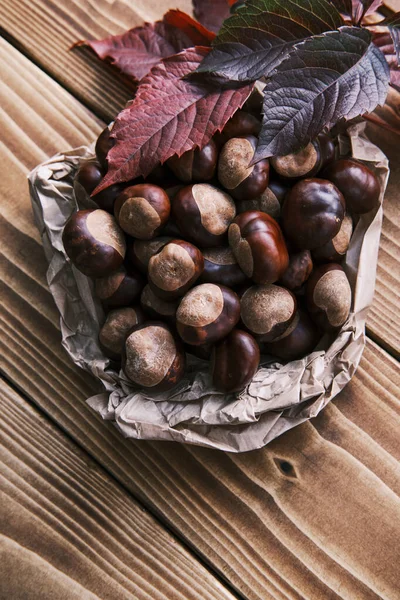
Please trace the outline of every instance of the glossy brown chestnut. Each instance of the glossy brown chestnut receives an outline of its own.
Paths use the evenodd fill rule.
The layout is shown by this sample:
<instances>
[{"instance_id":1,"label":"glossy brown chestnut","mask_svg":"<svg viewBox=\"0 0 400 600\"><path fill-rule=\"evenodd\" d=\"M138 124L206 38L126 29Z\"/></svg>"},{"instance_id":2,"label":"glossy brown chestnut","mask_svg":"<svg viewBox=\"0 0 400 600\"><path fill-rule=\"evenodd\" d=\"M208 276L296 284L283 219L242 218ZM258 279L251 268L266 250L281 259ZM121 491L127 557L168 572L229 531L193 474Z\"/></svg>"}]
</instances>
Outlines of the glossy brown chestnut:
<instances>
[{"instance_id":1,"label":"glossy brown chestnut","mask_svg":"<svg viewBox=\"0 0 400 600\"><path fill-rule=\"evenodd\" d=\"M336 142L329 133L320 133L317 138L319 145L321 156L321 169L323 169L329 164L338 158L339 150Z\"/></svg>"},{"instance_id":2,"label":"glossy brown chestnut","mask_svg":"<svg viewBox=\"0 0 400 600\"><path fill-rule=\"evenodd\" d=\"M340 328L344 324L348 317L351 309L352 296L351 289L346 274L339 264L329 263L316 268L311 275L307 283L306 292L307 308L313 320L319 327L325 331L334 331Z\"/></svg>"},{"instance_id":3,"label":"glossy brown chestnut","mask_svg":"<svg viewBox=\"0 0 400 600\"><path fill-rule=\"evenodd\" d=\"M218 151L216 143L212 140L201 149L197 148L188 151L179 157L176 154L167 161L168 166L176 176L182 181L186 183L195 182L205 182L212 179L216 169L218 158Z\"/></svg>"},{"instance_id":4,"label":"glossy brown chestnut","mask_svg":"<svg viewBox=\"0 0 400 600\"><path fill-rule=\"evenodd\" d=\"M114 206L114 214L119 224L124 231L137 239L148 240L156 237L167 222L170 214L170 201L166 193L161 187L151 184L146 183L128 187L118 196Z\"/></svg>"},{"instance_id":5,"label":"glossy brown chestnut","mask_svg":"<svg viewBox=\"0 0 400 600\"><path fill-rule=\"evenodd\" d=\"M331 137L327 134L322 133L314 140L309 143L306 147L295 153L284 156L278 156L270 159L271 166L280 177L291 180L296 179L313 177L323 168L335 158L336 148L334 142Z\"/></svg>"},{"instance_id":6,"label":"glossy brown chestnut","mask_svg":"<svg viewBox=\"0 0 400 600\"><path fill-rule=\"evenodd\" d=\"M139 387L148 388L156 392L168 390L176 385L183 377L185 366L185 355L182 342L176 338L166 324L158 321L150 321L136 326L129 332L124 345L122 357L122 366L126 377Z\"/></svg>"},{"instance_id":7,"label":"glossy brown chestnut","mask_svg":"<svg viewBox=\"0 0 400 600\"><path fill-rule=\"evenodd\" d=\"M100 164L95 161L91 160L82 163L77 172L75 177L75 181L81 185L89 196L102 180L103 174Z\"/></svg>"},{"instance_id":8,"label":"glossy brown chestnut","mask_svg":"<svg viewBox=\"0 0 400 600\"><path fill-rule=\"evenodd\" d=\"M345 256L349 246L353 230L353 222L351 216L347 214L343 220L339 231L334 238L324 245L313 250L312 254L315 261L322 262L330 261L335 262L340 262Z\"/></svg>"},{"instance_id":9,"label":"glossy brown chestnut","mask_svg":"<svg viewBox=\"0 0 400 600\"><path fill-rule=\"evenodd\" d=\"M172 201L172 212L174 220L183 236L201 248L220 246L226 244L228 227L236 215L236 207L234 202L228 194L209 184L194 184L180 190Z\"/></svg>"},{"instance_id":10,"label":"glossy brown chestnut","mask_svg":"<svg viewBox=\"0 0 400 600\"><path fill-rule=\"evenodd\" d=\"M140 307L126 307L113 310L108 313L106 320L99 333L99 338L100 346L106 356L114 360L120 360L125 340L130 330L135 326L144 322L145 318L143 311Z\"/></svg>"},{"instance_id":11,"label":"glossy brown chestnut","mask_svg":"<svg viewBox=\"0 0 400 600\"><path fill-rule=\"evenodd\" d=\"M222 145L232 138L236 138L246 136L258 136L261 128L261 121L249 112L242 110L238 110L225 126L222 132L216 135L217 144Z\"/></svg>"},{"instance_id":12,"label":"glossy brown chestnut","mask_svg":"<svg viewBox=\"0 0 400 600\"><path fill-rule=\"evenodd\" d=\"M246 328L261 342L271 341L280 336L285 332L292 322L296 314L297 304L295 296L288 290L282 287L275 285L260 285L249 288L244 294L241 299L241 319Z\"/></svg>"},{"instance_id":13,"label":"glossy brown chestnut","mask_svg":"<svg viewBox=\"0 0 400 600\"><path fill-rule=\"evenodd\" d=\"M142 292L140 301L142 307L145 312L151 319L162 320L175 325L176 312L180 301L180 299L169 301L163 300L152 291L150 285L146 285Z\"/></svg>"},{"instance_id":14,"label":"glossy brown chestnut","mask_svg":"<svg viewBox=\"0 0 400 600\"><path fill-rule=\"evenodd\" d=\"M95 149L96 156L103 169L108 170L108 164L107 155L109 151L114 145L115 141L110 135L110 130L107 126L101 133L98 138L96 142Z\"/></svg>"},{"instance_id":15,"label":"glossy brown chestnut","mask_svg":"<svg viewBox=\"0 0 400 600\"><path fill-rule=\"evenodd\" d=\"M217 247L203 250L204 264L204 270L199 280L205 283L215 283L224 285L231 288L243 285L249 280L240 268L230 247Z\"/></svg>"},{"instance_id":16,"label":"glossy brown chestnut","mask_svg":"<svg viewBox=\"0 0 400 600\"><path fill-rule=\"evenodd\" d=\"M204 261L203 256L200 250L189 242L182 240L174 239L162 247L156 254L151 257L148 267L148 278L149 284L154 293L164 300L171 300L183 296L190 287L192 287L203 271L204 267Z\"/></svg>"},{"instance_id":17,"label":"glossy brown chestnut","mask_svg":"<svg viewBox=\"0 0 400 600\"><path fill-rule=\"evenodd\" d=\"M134 269L127 269L124 265L117 271L105 277L100 278L95 280L95 291L96 295L106 307L125 307L129 306L138 300L145 284L142 275Z\"/></svg>"},{"instance_id":18,"label":"glossy brown chestnut","mask_svg":"<svg viewBox=\"0 0 400 600\"><path fill-rule=\"evenodd\" d=\"M213 343L225 337L236 325L240 317L240 304L238 296L227 287L215 284L201 284L189 291L183 298L178 308L176 317L178 333L185 342L192 345L199 345L207 343Z\"/></svg>"},{"instance_id":19,"label":"glossy brown chestnut","mask_svg":"<svg viewBox=\"0 0 400 600\"><path fill-rule=\"evenodd\" d=\"M287 248L282 232L277 222L267 214L259 211L247 211L237 216L229 228L229 244L243 272L256 283L262 284L273 283L279 279L288 267L289 259Z\"/></svg>"},{"instance_id":20,"label":"glossy brown chestnut","mask_svg":"<svg viewBox=\"0 0 400 600\"><path fill-rule=\"evenodd\" d=\"M235 200L240 201L251 200L259 196L264 192L268 185L269 179L269 163L268 159L264 159L258 162L253 166L249 166L254 154L258 140L253 136L245 136L247 137L235 138L228 140L221 150L218 163L218 178L220 183L232 196Z\"/></svg>"},{"instance_id":21,"label":"glossy brown chestnut","mask_svg":"<svg viewBox=\"0 0 400 600\"><path fill-rule=\"evenodd\" d=\"M161 236L150 240L134 240L128 251L128 257L132 264L136 267L143 273L147 274L149 261L163 246L174 238L167 236Z\"/></svg>"},{"instance_id":22,"label":"glossy brown chestnut","mask_svg":"<svg viewBox=\"0 0 400 600\"><path fill-rule=\"evenodd\" d=\"M255 210L263 212L270 215L275 219L279 219L281 214L281 209L286 194L290 189L286 182L276 181L272 181L270 180L267 188L259 197L252 200L238 202L236 203L238 214L250 210Z\"/></svg>"},{"instance_id":23,"label":"glossy brown chestnut","mask_svg":"<svg viewBox=\"0 0 400 600\"><path fill-rule=\"evenodd\" d=\"M297 183L287 195L283 206L282 217L283 230L291 242L300 249L314 249L327 243L339 232L345 213L345 202L342 194L330 181L319 179L306 179Z\"/></svg>"},{"instance_id":24,"label":"glossy brown chestnut","mask_svg":"<svg viewBox=\"0 0 400 600\"><path fill-rule=\"evenodd\" d=\"M271 165L277 174L281 177L287 179L297 179L307 177L313 177L319 170L322 164L322 160L320 148L318 141L316 140L309 143L306 147L295 153L283 156L272 157L270 160Z\"/></svg>"},{"instance_id":25,"label":"glossy brown chestnut","mask_svg":"<svg viewBox=\"0 0 400 600\"><path fill-rule=\"evenodd\" d=\"M322 174L323 177L333 182L343 195L345 199L347 209L350 213L361 214L367 213L374 209L379 205L380 191L380 183L378 178L372 170L362 163L354 159L341 159L328 165Z\"/></svg>"},{"instance_id":26,"label":"glossy brown chestnut","mask_svg":"<svg viewBox=\"0 0 400 600\"><path fill-rule=\"evenodd\" d=\"M260 352L258 344L250 334L235 328L228 336L214 346L211 364L211 372L213 383L217 390L228 393L237 392L243 390L252 380L259 367L260 357Z\"/></svg>"},{"instance_id":27,"label":"glossy brown chestnut","mask_svg":"<svg viewBox=\"0 0 400 600\"><path fill-rule=\"evenodd\" d=\"M79 210L71 216L67 222L63 232L62 239L65 251L76 268L86 275L92 277L101 277L106 276L117 270L121 265L125 256L126 247L124 234L112 216L101 209Z\"/></svg>"},{"instance_id":28,"label":"glossy brown chestnut","mask_svg":"<svg viewBox=\"0 0 400 600\"><path fill-rule=\"evenodd\" d=\"M289 255L289 263L288 267L282 276L279 283L283 286L292 291L296 291L301 287L311 274L313 268L313 264L310 251L308 249Z\"/></svg>"},{"instance_id":29,"label":"glossy brown chestnut","mask_svg":"<svg viewBox=\"0 0 400 600\"><path fill-rule=\"evenodd\" d=\"M275 356L283 360L288 361L302 359L314 350L320 338L320 334L317 328L305 311L299 309L292 323L284 333L273 341L262 345L262 352L268 354Z\"/></svg>"}]
</instances>

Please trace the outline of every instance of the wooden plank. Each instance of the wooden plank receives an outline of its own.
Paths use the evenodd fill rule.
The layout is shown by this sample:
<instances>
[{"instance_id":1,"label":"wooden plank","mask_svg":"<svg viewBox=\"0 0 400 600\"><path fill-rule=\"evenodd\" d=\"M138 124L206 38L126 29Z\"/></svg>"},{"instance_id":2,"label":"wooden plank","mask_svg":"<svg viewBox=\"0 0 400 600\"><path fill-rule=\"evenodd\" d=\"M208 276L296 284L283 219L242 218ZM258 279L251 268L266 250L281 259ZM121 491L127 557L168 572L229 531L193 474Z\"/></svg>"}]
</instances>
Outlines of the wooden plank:
<instances>
[{"instance_id":1,"label":"wooden plank","mask_svg":"<svg viewBox=\"0 0 400 600\"><path fill-rule=\"evenodd\" d=\"M111 425L100 421L83 401L94 389L92 380L73 367L60 346L56 312L45 284L45 264L30 215L29 201L23 174L43 153L33 134L28 121L22 135L15 122L3 158L7 180L3 188L1 227L0 357L2 371L129 489L165 521L248 599L382 599L393 600L398 590L397 570L399 547L393 538L400 528L396 431L400 424L399 365L372 343L368 344L360 369L337 403L311 424L300 427L261 451L239 456L169 443L137 443L124 441ZM55 110L65 111L67 105L85 124L86 112L64 92L3 43L0 47L13 59L15 100L29 97L29 105L40 115L47 114L41 99L47 95ZM57 151L65 117L57 119L50 114L50 123L44 123L47 151ZM29 85L29 72L41 88L40 102ZM0 115L2 132L11 120ZM77 124L72 135L80 137Z\"/></svg>"},{"instance_id":2,"label":"wooden plank","mask_svg":"<svg viewBox=\"0 0 400 600\"><path fill-rule=\"evenodd\" d=\"M367 324L369 333L379 344L390 352L396 357L400 359L400 323L398 317L398 300L400 296L400 214L399 210L400 178L400 165L398 153L398 149L400 142L400 135L396 135L379 127L369 124L368 133L372 140L381 147L389 159L391 172L384 203L384 216L377 273L376 291L373 304L369 314ZM400 93L391 88L385 107L377 109L377 115L400 132Z\"/></svg>"},{"instance_id":3,"label":"wooden plank","mask_svg":"<svg viewBox=\"0 0 400 600\"><path fill-rule=\"evenodd\" d=\"M0 581L0 597L25 600L109 599L171 600L204 600L233 600L233 596L168 532L84 452L0 379L0 469L2 476L0 491L0 551L2 570Z\"/></svg>"},{"instance_id":4,"label":"wooden plank","mask_svg":"<svg viewBox=\"0 0 400 600\"><path fill-rule=\"evenodd\" d=\"M79 48L68 51L76 41L86 39L98 39L119 33L148 21L154 21L161 17L172 5L168 0L137 1L122 0L117 2L106 0L99 0L94 3L89 0L72 0L66 3L61 3L56 0L3 0L0 4L0 25L8 35L12 36L23 51L79 98L90 106L95 113L107 121L112 120L132 95L132 86L111 67L99 61L89 49ZM178 8L191 13L191 0L179 0L173 3L173 8Z\"/></svg>"}]
</instances>

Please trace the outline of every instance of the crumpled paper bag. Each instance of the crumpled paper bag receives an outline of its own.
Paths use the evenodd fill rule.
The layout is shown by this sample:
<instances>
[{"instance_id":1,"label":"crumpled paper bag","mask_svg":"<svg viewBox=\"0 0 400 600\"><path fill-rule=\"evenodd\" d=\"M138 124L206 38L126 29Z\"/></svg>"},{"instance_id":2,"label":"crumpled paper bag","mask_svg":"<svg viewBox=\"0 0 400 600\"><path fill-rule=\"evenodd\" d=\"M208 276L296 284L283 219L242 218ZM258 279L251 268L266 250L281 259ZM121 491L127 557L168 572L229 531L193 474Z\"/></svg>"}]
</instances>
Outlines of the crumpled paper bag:
<instances>
[{"instance_id":1,"label":"crumpled paper bag","mask_svg":"<svg viewBox=\"0 0 400 600\"><path fill-rule=\"evenodd\" d=\"M93 156L93 146L78 148L55 156L33 170L28 177L34 213L49 265L47 276L49 286L60 313L63 345L75 363L90 372L103 383L105 391L88 399L89 405L105 419L112 421L125 438L167 440L206 446L232 452L244 452L262 447L287 430L315 416L351 379L359 363L365 342L365 319L373 298L382 218L382 207L358 218L344 266L353 291L353 302L350 317L336 336L325 335L316 350L304 359L283 364L264 357L259 370L245 391L238 394L224 395L213 389L208 372L208 363L189 356L187 375L177 387L168 393L136 392L124 375L113 370L98 345L98 333L104 319L102 307L94 296L92 281L75 269L65 254L62 243L62 231L69 216L78 208L86 208L95 205L72 181L81 161ZM354 157L367 162L379 176L382 188L381 204L389 173L387 157L365 136L365 124L358 124L348 128L348 136L341 136L342 149L348 146Z\"/></svg>"}]
</instances>

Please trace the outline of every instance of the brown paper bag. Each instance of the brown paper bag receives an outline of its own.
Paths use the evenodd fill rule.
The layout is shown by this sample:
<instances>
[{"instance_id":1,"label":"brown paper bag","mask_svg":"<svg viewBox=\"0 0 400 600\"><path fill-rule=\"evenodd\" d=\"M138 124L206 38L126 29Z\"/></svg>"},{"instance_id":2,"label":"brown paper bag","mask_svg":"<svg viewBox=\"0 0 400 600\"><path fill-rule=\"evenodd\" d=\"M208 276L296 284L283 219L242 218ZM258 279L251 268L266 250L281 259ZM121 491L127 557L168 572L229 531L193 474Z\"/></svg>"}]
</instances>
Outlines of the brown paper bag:
<instances>
[{"instance_id":1,"label":"brown paper bag","mask_svg":"<svg viewBox=\"0 0 400 600\"><path fill-rule=\"evenodd\" d=\"M113 421L124 437L137 439L170 440L216 448L227 451L242 452L260 448L285 431L315 416L351 379L359 363L365 342L365 319L373 298L382 218L382 207L358 218L344 266L353 291L353 302L350 316L337 336L324 336L316 351L301 360L282 365L265 358L251 384L240 394L224 395L213 389L208 372L208 363L189 356L187 376L175 389L168 393L136 392L123 374L115 372L99 347L98 334L104 318L101 306L94 296L92 282L71 264L64 251L61 238L64 225L71 214L78 208L93 206L93 202L77 188L74 193L73 178L81 161L93 156L93 148L82 147L55 156L32 171L29 178L33 209L49 264L47 276L50 289L60 312L63 345L75 363L90 372L102 382L106 391L88 399L88 404L105 419ZM350 142L353 156L368 163L379 176L382 188L381 204L389 173L387 158L365 137L365 124L357 124L348 129L349 137L341 137L342 146Z\"/></svg>"}]
</instances>

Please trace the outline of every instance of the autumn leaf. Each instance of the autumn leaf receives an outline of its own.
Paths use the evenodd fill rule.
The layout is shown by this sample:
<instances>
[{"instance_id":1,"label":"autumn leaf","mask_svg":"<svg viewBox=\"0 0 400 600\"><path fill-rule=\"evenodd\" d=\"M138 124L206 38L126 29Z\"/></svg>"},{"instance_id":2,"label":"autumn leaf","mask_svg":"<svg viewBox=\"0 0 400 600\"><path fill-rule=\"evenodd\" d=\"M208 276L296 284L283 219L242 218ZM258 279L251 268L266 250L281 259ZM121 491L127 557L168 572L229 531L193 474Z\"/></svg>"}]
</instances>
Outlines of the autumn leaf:
<instances>
[{"instance_id":1,"label":"autumn leaf","mask_svg":"<svg viewBox=\"0 0 400 600\"><path fill-rule=\"evenodd\" d=\"M142 26L134 28L121 35L112 36L101 40L90 40L78 43L78 45L89 45L100 58L109 61L123 73L139 80L147 74L153 66L160 62L164 58L168 57L196 44L205 46L210 44L215 35L182 11L172 10L164 15L163 20L152 23L146 23Z\"/></svg>"},{"instance_id":2,"label":"autumn leaf","mask_svg":"<svg viewBox=\"0 0 400 600\"><path fill-rule=\"evenodd\" d=\"M389 81L389 68L382 52L373 44L370 32L365 29L350 27L342 27L340 31L331 32L312 38L294 47L290 55L278 68L276 73L269 80L264 88L263 125L259 138L259 144L255 154L254 161L276 155L286 155L299 149L313 139L326 127L330 128L342 118L350 119L373 110L385 102Z\"/></svg>"},{"instance_id":3,"label":"autumn leaf","mask_svg":"<svg viewBox=\"0 0 400 600\"><path fill-rule=\"evenodd\" d=\"M197 72L211 72L238 81L249 81L268 76L285 58L294 44L311 36L320 34L340 27L344 23L339 13L328 0L248 0L245 4L237 9L231 17L227 19L212 45L214 49L207 55Z\"/></svg>"},{"instance_id":4,"label":"autumn leaf","mask_svg":"<svg viewBox=\"0 0 400 600\"><path fill-rule=\"evenodd\" d=\"M235 3L228 0L193 0L193 9L195 18L208 29L214 32L218 32L222 25L225 19L229 17L230 13L230 4Z\"/></svg>"},{"instance_id":5,"label":"autumn leaf","mask_svg":"<svg viewBox=\"0 0 400 600\"><path fill-rule=\"evenodd\" d=\"M174 154L181 155L186 151L198 146L203 148L217 131L221 131L225 124L244 103L250 94L254 84L238 87L225 87L221 83L183 78L195 70L209 51L205 46L187 49L176 55L166 59L156 66L151 71L142 81L135 98L129 106L118 115L112 130L112 137L117 141L108 155L109 170L103 180L94 193L118 182L128 181L141 175L147 176L159 163L163 163Z\"/></svg>"}]
</instances>

